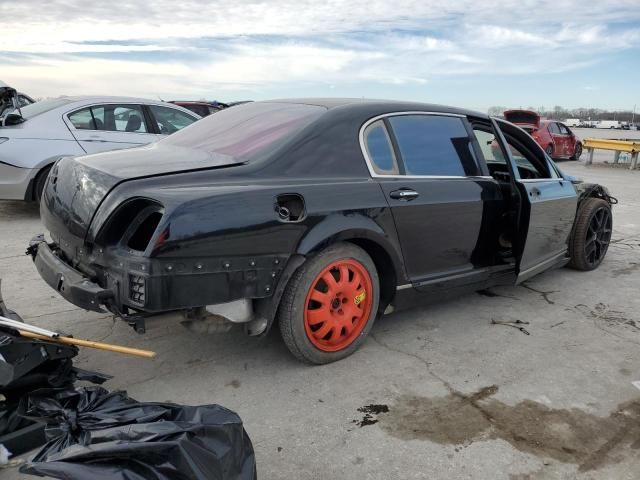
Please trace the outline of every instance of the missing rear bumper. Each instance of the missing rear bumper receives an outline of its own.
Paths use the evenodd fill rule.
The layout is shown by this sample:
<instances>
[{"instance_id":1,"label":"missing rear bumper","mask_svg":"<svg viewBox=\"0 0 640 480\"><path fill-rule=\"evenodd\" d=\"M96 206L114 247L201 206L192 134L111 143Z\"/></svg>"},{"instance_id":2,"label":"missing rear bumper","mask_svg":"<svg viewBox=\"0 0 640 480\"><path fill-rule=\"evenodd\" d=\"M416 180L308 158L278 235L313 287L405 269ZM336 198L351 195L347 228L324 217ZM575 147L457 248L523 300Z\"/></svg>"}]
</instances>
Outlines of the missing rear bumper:
<instances>
[{"instance_id":1,"label":"missing rear bumper","mask_svg":"<svg viewBox=\"0 0 640 480\"><path fill-rule=\"evenodd\" d=\"M55 254L46 242L40 237L36 237L32 242L29 253L33 255L36 268L45 282L54 289L64 298L75 305L90 311L104 312L103 305L107 305L113 298L113 291L103 288L88 279L85 275L69 266Z\"/></svg>"}]
</instances>

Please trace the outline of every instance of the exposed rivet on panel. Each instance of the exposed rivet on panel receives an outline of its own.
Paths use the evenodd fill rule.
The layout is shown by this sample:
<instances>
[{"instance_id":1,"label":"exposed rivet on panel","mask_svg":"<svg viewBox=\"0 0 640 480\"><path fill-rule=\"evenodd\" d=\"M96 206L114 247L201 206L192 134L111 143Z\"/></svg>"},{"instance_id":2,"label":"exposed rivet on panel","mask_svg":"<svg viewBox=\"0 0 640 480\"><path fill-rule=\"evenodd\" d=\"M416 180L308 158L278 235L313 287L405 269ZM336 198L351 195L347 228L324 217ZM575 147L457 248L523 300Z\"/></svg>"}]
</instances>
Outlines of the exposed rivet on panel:
<instances>
[{"instance_id":1,"label":"exposed rivet on panel","mask_svg":"<svg viewBox=\"0 0 640 480\"><path fill-rule=\"evenodd\" d=\"M202 269L202 265L200 264L196 264L196 269Z\"/></svg>"},{"instance_id":2,"label":"exposed rivet on panel","mask_svg":"<svg viewBox=\"0 0 640 480\"><path fill-rule=\"evenodd\" d=\"M99 253L103 253L103 249L101 249L103 248L99 249Z\"/></svg>"},{"instance_id":3,"label":"exposed rivet on panel","mask_svg":"<svg viewBox=\"0 0 640 480\"><path fill-rule=\"evenodd\" d=\"M275 264L279 264L280 263L279 259L275 259L274 262Z\"/></svg>"},{"instance_id":4,"label":"exposed rivet on panel","mask_svg":"<svg viewBox=\"0 0 640 480\"><path fill-rule=\"evenodd\" d=\"M255 261L251 260L253 261L250 261L250 266L252 266L252 267L256 265Z\"/></svg>"},{"instance_id":5,"label":"exposed rivet on panel","mask_svg":"<svg viewBox=\"0 0 640 480\"><path fill-rule=\"evenodd\" d=\"M165 268L169 271L170 271L174 268L170 265L169 265Z\"/></svg>"},{"instance_id":6,"label":"exposed rivet on panel","mask_svg":"<svg viewBox=\"0 0 640 480\"><path fill-rule=\"evenodd\" d=\"M226 262L223 264L224 268L230 268L231 264L228 262Z\"/></svg>"},{"instance_id":7,"label":"exposed rivet on panel","mask_svg":"<svg viewBox=\"0 0 640 480\"><path fill-rule=\"evenodd\" d=\"M266 286L265 289L266 292L270 292L270 286Z\"/></svg>"},{"instance_id":8,"label":"exposed rivet on panel","mask_svg":"<svg viewBox=\"0 0 640 480\"><path fill-rule=\"evenodd\" d=\"M276 272L272 272L271 274L272 278L275 278L276 276Z\"/></svg>"},{"instance_id":9,"label":"exposed rivet on panel","mask_svg":"<svg viewBox=\"0 0 640 480\"><path fill-rule=\"evenodd\" d=\"M145 266L143 266L145 265L141 266L141 270L144 271L145 270Z\"/></svg>"}]
</instances>

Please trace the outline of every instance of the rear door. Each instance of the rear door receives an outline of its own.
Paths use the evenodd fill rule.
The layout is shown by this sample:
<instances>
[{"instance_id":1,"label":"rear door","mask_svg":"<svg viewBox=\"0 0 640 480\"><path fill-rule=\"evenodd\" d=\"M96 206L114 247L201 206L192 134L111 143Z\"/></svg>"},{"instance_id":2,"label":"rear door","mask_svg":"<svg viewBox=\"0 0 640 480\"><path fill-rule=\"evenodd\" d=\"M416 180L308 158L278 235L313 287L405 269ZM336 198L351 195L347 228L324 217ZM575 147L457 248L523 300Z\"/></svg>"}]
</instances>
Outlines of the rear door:
<instances>
[{"instance_id":1,"label":"rear door","mask_svg":"<svg viewBox=\"0 0 640 480\"><path fill-rule=\"evenodd\" d=\"M540 147L527 135L505 122L494 121L494 127L499 133L503 150L509 162L513 186L520 195L520 209L514 248L516 254L518 275L516 283L520 283L537 274L563 261L567 254L569 236L572 228L577 206L577 195L571 182L563 179L552 164L548 161Z\"/></svg>"},{"instance_id":2,"label":"rear door","mask_svg":"<svg viewBox=\"0 0 640 480\"><path fill-rule=\"evenodd\" d=\"M134 104L100 104L82 108L68 114L65 120L73 135L87 153L94 153L144 145L155 141L158 137L153 132L145 117L142 105Z\"/></svg>"},{"instance_id":3,"label":"rear door","mask_svg":"<svg viewBox=\"0 0 640 480\"><path fill-rule=\"evenodd\" d=\"M362 140L371 174L379 183L391 207L401 245L408 276L415 287L456 275L464 276L473 272L474 266L472 259L481 232L483 212L483 193L494 186L491 180L481 176L471 145L465 117L450 115L413 113L387 115L370 121L362 131Z\"/></svg>"},{"instance_id":4,"label":"rear door","mask_svg":"<svg viewBox=\"0 0 640 480\"><path fill-rule=\"evenodd\" d=\"M555 122L550 122L547 127L552 139L553 143L553 153L552 157L566 157L566 144L564 136L561 133L557 123Z\"/></svg>"}]
</instances>

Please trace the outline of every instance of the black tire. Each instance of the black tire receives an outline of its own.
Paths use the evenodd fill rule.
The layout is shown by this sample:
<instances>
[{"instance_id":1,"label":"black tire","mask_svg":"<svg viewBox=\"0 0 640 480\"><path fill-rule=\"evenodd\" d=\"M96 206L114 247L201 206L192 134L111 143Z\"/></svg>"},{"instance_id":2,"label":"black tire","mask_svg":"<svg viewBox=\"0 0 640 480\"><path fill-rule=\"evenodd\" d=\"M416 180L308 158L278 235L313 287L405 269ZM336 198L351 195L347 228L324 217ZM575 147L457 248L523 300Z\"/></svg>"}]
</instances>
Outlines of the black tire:
<instances>
[{"instance_id":1,"label":"black tire","mask_svg":"<svg viewBox=\"0 0 640 480\"><path fill-rule=\"evenodd\" d=\"M375 265L369 255L362 249L350 243L338 243L328 247L307 260L293 275L286 287L278 309L278 321L282 337L289 350L298 359L311 364L325 364L340 360L352 354L361 346L372 327L377 316L379 304L379 280ZM371 296L370 311L368 318L363 319L363 328L354 340L347 346L337 351L326 351L322 350L311 342L305 329L305 314L307 297L323 270L341 260L358 262L370 276L372 291L366 294Z\"/></svg>"},{"instance_id":2,"label":"black tire","mask_svg":"<svg viewBox=\"0 0 640 480\"><path fill-rule=\"evenodd\" d=\"M612 226L612 213L610 204L605 200L597 198L587 198L581 205L578 211L570 240L569 251L571 258L569 266L575 269L585 271L593 270L601 264L607 252L611 236Z\"/></svg>"},{"instance_id":3,"label":"black tire","mask_svg":"<svg viewBox=\"0 0 640 480\"><path fill-rule=\"evenodd\" d=\"M574 154L571 158L571 160L579 160L579 159L582 154L582 149L583 151L582 145L581 143L577 143L575 147Z\"/></svg>"},{"instance_id":4,"label":"black tire","mask_svg":"<svg viewBox=\"0 0 640 480\"><path fill-rule=\"evenodd\" d=\"M48 175L53 165L48 165L50 166L45 167L40 171L36 177L34 184L33 191L33 197L36 202L40 203Z\"/></svg>"},{"instance_id":5,"label":"black tire","mask_svg":"<svg viewBox=\"0 0 640 480\"><path fill-rule=\"evenodd\" d=\"M545 151L550 158L554 158L553 157L554 150L553 145L549 144L545 149Z\"/></svg>"}]
</instances>

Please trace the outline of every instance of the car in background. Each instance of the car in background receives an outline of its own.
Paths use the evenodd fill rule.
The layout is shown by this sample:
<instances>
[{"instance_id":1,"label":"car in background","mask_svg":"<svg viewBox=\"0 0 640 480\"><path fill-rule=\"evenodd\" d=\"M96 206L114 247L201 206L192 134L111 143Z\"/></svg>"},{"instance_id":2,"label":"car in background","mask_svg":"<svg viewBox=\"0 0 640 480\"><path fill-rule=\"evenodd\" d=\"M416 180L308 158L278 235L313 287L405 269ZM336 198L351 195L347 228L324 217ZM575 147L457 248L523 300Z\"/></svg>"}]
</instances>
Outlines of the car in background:
<instances>
[{"instance_id":1,"label":"car in background","mask_svg":"<svg viewBox=\"0 0 640 480\"><path fill-rule=\"evenodd\" d=\"M6 112L14 110L16 106L13 101L16 101L18 107L23 107L30 104L35 103L35 100L29 96L23 93L17 91L0 80L0 118Z\"/></svg>"},{"instance_id":2,"label":"car in background","mask_svg":"<svg viewBox=\"0 0 640 480\"><path fill-rule=\"evenodd\" d=\"M614 120L601 120L595 123L595 128L600 129L620 129L622 124L618 121Z\"/></svg>"},{"instance_id":3,"label":"car in background","mask_svg":"<svg viewBox=\"0 0 640 480\"><path fill-rule=\"evenodd\" d=\"M509 110L504 112L504 118L508 121L518 126L531 135L534 139L545 151L552 159L565 159L578 160L582 152L583 148L581 140L568 126L561 121L541 119L537 112L526 110Z\"/></svg>"},{"instance_id":4,"label":"car in background","mask_svg":"<svg viewBox=\"0 0 640 480\"><path fill-rule=\"evenodd\" d=\"M176 132L198 120L200 116L184 108L158 101L126 97L85 96L81 97L63 97L41 101L5 114L0 125L0 199L39 201L49 171L54 163L62 157L83 155L144 145Z\"/></svg>"},{"instance_id":5,"label":"car in background","mask_svg":"<svg viewBox=\"0 0 640 480\"><path fill-rule=\"evenodd\" d=\"M187 109L197 114L202 117L205 117L209 115L217 112L223 109L228 107L227 104L215 101L211 102L207 101L184 101L175 100L168 102Z\"/></svg>"}]
</instances>

